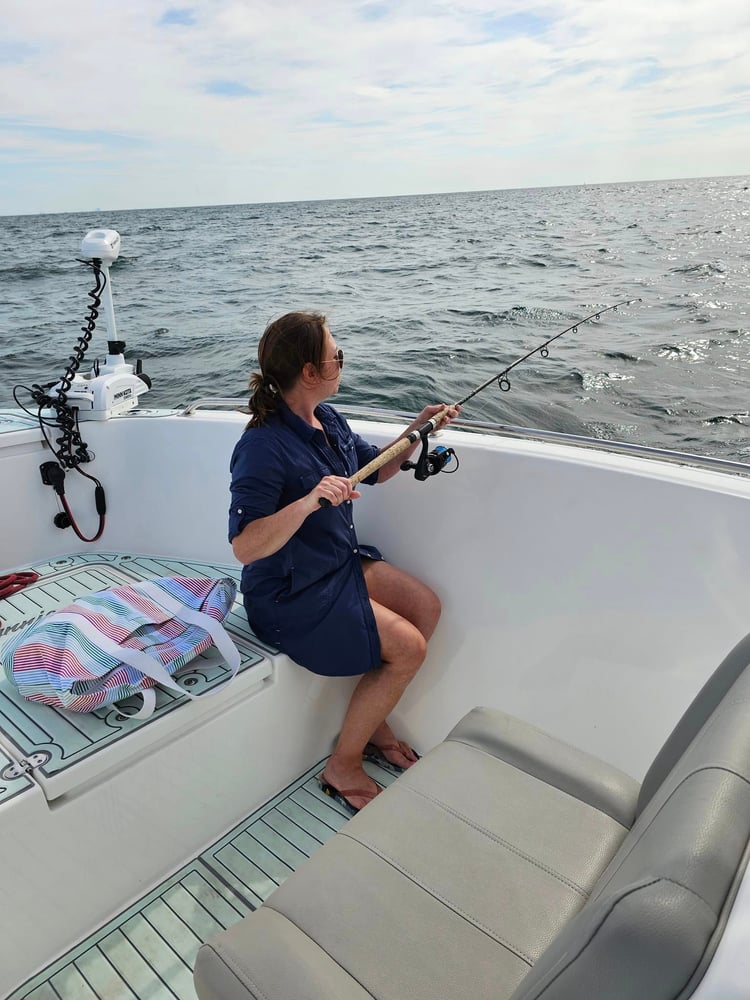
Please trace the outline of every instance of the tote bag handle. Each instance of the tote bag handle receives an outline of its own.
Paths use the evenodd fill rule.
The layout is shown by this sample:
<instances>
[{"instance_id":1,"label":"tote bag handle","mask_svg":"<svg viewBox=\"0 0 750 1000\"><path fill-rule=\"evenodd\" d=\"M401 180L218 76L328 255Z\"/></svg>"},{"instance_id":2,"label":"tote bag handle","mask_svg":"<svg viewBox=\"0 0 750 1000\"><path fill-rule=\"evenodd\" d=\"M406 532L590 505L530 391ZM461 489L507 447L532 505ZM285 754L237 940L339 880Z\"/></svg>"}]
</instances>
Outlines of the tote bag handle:
<instances>
[{"instance_id":1,"label":"tote bag handle","mask_svg":"<svg viewBox=\"0 0 750 1000\"><path fill-rule=\"evenodd\" d=\"M121 645L97 630L87 618L74 612L58 613L55 617L56 622L72 624L93 643L114 658L131 666L160 685L192 700L218 693L228 686L237 674L240 664L240 654L236 646L220 622L205 613L187 607L153 584L146 583L139 585L139 593L146 597L180 620L196 625L208 633L230 669L231 675L227 681L201 695L193 694L175 682L172 676L160 662L142 651ZM155 693L152 688L140 692L143 698L143 707L137 713L122 713L132 718L147 718L153 713L155 705Z\"/></svg>"}]
</instances>

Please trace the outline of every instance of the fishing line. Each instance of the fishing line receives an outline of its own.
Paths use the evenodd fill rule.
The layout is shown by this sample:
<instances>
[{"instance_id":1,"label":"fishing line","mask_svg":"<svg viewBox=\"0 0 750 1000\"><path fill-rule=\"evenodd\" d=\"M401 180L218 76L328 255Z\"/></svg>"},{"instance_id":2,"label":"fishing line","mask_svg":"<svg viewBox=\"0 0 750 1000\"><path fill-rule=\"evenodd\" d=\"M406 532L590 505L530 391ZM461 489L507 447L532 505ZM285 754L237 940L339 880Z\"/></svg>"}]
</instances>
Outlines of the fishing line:
<instances>
[{"instance_id":1,"label":"fishing line","mask_svg":"<svg viewBox=\"0 0 750 1000\"><path fill-rule=\"evenodd\" d=\"M576 333L581 325L593 320L598 320L601 316L610 311L615 311L622 306L643 301L640 297L622 301L602 309L576 322L564 330L559 332L517 359L499 373L492 376L460 400L455 405L462 405L496 381L501 391L510 391L512 385L507 375L519 365L537 353L546 359L549 355L549 345L564 335L570 332Z\"/></svg>"},{"instance_id":2,"label":"fishing line","mask_svg":"<svg viewBox=\"0 0 750 1000\"><path fill-rule=\"evenodd\" d=\"M440 446L428 453L428 437L443 423L450 408L446 406L422 425L398 440L349 478L350 486L355 486L421 439L422 450L416 462L406 461L400 466L403 471L413 470L416 479L423 481L441 472L453 472L457 470L458 460L453 449ZM550 337L514 361L500 372L493 375L453 405L460 407L494 383L498 384L501 391L510 391L511 383L508 374L538 352L543 359L549 357L549 345L568 333L578 331L579 327L623 306L643 301L638 297L621 301L598 310ZM323 507L331 507L331 501L320 497L319 504ZM456 462L455 468L446 468L454 458Z\"/></svg>"}]
</instances>

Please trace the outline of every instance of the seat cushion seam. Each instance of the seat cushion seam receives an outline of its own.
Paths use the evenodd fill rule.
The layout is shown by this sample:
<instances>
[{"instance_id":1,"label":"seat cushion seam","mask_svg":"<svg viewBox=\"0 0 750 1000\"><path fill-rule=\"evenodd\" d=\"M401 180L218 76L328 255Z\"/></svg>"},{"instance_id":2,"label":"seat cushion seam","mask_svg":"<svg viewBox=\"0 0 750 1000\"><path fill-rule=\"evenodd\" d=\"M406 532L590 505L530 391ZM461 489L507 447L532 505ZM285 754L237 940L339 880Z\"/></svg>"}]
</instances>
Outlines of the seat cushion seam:
<instances>
[{"instance_id":1,"label":"seat cushion seam","mask_svg":"<svg viewBox=\"0 0 750 1000\"><path fill-rule=\"evenodd\" d=\"M504 847L514 854L558 880L587 899L591 893L580 885L523 851L515 845L472 820L446 803L411 785L400 786L395 782L393 787L416 794L429 801L485 836Z\"/></svg>"},{"instance_id":2,"label":"seat cushion seam","mask_svg":"<svg viewBox=\"0 0 750 1000\"><path fill-rule=\"evenodd\" d=\"M717 765L707 765L695 769L686 774L670 792L666 799L662 802L643 830L639 831L637 835L617 866L610 874L606 882L597 890L595 899L600 897L628 859L633 851L667 805L671 799L680 789L684 783L694 776L705 771L722 771L738 778L750 786L750 781L742 775L728 767ZM653 796L649 803L653 801Z\"/></svg>"},{"instance_id":3,"label":"seat cushion seam","mask_svg":"<svg viewBox=\"0 0 750 1000\"><path fill-rule=\"evenodd\" d=\"M659 876L659 882L667 882L677 886L688 892L705 905L714 916L718 916L714 908L702 895L692 888L676 879L666 876Z\"/></svg>"},{"instance_id":4,"label":"seat cushion seam","mask_svg":"<svg viewBox=\"0 0 750 1000\"><path fill-rule=\"evenodd\" d=\"M320 943L316 938L314 938L293 920L289 915L266 900L263 906L277 913L286 920L310 941L336 965L341 969L369 995L373 1000L377 1000L377 996L367 987L346 967L329 953Z\"/></svg>"},{"instance_id":5,"label":"seat cushion seam","mask_svg":"<svg viewBox=\"0 0 750 1000\"><path fill-rule=\"evenodd\" d=\"M559 792L585 805L589 808L605 815L627 832L630 828L619 819L606 809L597 806L575 794L571 791L541 777L519 764L512 763L484 749L466 741L453 738L446 738L445 742L451 742L463 745L473 751L483 754L493 760L498 761L539 781L547 786L556 788Z\"/></svg>"},{"instance_id":6,"label":"seat cushion seam","mask_svg":"<svg viewBox=\"0 0 750 1000\"><path fill-rule=\"evenodd\" d=\"M515 945L503 939L497 932L486 926L476 918L467 913L441 894L437 889L429 886L413 873L406 869L403 865L374 846L342 830L338 834L353 841L369 851L403 875L425 892L440 902L450 910L464 919L472 926L478 929L529 965L533 966L534 960Z\"/></svg>"}]
</instances>

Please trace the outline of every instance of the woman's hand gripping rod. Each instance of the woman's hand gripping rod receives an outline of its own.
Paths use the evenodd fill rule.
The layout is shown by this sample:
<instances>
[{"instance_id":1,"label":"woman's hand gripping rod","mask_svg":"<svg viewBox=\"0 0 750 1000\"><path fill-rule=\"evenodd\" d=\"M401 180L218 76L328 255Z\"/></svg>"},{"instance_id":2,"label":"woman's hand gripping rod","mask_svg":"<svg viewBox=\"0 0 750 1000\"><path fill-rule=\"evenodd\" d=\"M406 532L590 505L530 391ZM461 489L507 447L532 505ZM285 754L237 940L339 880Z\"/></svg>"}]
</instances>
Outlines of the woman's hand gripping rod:
<instances>
[{"instance_id":1,"label":"woman's hand gripping rod","mask_svg":"<svg viewBox=\"0 0 750 1000\"><path fill-rule=\"evenodd\" d=\"M445 406L421 425L397 440L349 478L349 482L353 488L376 471L407 450L420 439L425 440L427 436L437 430L442 423L446 420L450 412L455 407ZM331 507L331 501L326 498L321 497L318 504L322 507Z\"/></svg>"}]
</instances>

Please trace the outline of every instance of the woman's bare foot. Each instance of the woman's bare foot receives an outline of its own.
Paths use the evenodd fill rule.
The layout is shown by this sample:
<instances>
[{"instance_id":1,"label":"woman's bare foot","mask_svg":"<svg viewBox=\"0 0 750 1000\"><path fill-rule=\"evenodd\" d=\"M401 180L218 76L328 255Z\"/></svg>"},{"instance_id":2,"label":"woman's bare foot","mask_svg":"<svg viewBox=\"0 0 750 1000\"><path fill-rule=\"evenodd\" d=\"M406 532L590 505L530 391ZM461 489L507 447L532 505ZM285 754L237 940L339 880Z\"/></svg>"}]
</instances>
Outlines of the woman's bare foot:
<instances>
[{"instance_id":1,"label":"woman's bare foot","mask_svg":"<svg viewBox=\"0 0 750 1000\"><path fill-rule=\"evenodd\" d=\"M358 811L371 801L382 789L363 769L361 761L351 762L334 754L330 758L321 776L323 785L328 784L354 811Z\"/></svg>"},{"instance_id":2,"label":"woman's bare foot","mask_svg":"<svg viewBox=\"0 0 750 1000\"><path fill-rule=\"evenodd\" d=\"M368 742L376 746L384 758L396 767L405 770L414 765L419 758L417 754L406 741L397 739L388 725L384 722L378 728Z\"/></svg>"}]
</instances>

